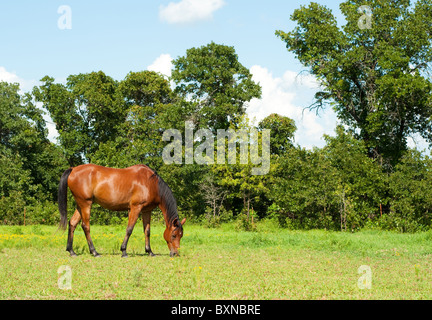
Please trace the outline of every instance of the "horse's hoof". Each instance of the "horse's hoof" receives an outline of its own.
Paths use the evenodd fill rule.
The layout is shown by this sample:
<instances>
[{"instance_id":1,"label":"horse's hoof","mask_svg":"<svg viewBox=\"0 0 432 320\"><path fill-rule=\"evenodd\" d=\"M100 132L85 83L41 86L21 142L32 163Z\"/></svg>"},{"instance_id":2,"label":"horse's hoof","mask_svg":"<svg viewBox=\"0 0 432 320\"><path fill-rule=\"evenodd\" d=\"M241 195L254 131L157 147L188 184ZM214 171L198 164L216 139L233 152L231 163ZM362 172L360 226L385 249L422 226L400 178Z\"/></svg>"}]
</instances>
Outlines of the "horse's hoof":
<instances>
[{"instance_id":1,"label":"horse's hoof","mask_svg":"<svg viewBox=\"0 0 432 320\"><path fill-rule=\"evenodd\" d=\"M128 258L129 256L125 253L123 253L122 256L122 258Z\"/></svg>"},{"instance_id":2,"label":"horse's hoof","mask_svg":"<svg viewBox=\"0 0 432 320\"><path fill-rule=\"evenodd\" d=\"M78 256L77 255L73 250L68 251L70 250L66 250L70 253L70 257L74 258Z\"/></svg>"}]
</instances>

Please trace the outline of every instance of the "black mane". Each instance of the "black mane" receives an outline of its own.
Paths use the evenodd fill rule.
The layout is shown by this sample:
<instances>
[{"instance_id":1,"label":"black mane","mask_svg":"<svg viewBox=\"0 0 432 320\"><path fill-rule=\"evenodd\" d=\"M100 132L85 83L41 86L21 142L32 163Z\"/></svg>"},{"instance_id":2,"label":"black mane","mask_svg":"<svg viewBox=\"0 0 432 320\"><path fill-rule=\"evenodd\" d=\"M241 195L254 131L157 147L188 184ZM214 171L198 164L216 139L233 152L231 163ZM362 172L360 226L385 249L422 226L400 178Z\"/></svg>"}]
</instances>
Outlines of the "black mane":
<instances>
[{"instance_id":1,"label":"black mane","mask_svg":"<svg viewBox=\"0 0 432 320\"><path fill-rule=\"evenodd\" d=\"M177 219L179 225L181 225L179 219L177 208L177 203L172 191L166 182L153 170L154 174L150 177L152 178L154 177L158 179L158 184L159 194L161 201L162 205L166 208L166 218L169 224L173 224Z\"/></svg>"}]
</instances>

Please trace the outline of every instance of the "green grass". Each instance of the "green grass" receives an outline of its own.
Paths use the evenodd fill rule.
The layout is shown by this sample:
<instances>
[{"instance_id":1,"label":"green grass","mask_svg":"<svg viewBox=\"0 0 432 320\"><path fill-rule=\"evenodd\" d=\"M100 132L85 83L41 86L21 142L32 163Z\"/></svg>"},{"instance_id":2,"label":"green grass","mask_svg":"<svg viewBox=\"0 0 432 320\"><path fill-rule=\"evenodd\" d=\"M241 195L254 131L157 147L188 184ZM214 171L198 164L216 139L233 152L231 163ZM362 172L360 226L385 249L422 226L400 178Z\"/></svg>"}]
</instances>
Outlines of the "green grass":
<instances>
[{"instance_id":1,"label":"green grass","mask_svg":"<svg viewBox=\"0 0 432 320\"><path fill-rule=\"evenodd\" d=\"M142 227L137 224L128 246L129 259L121 259L120 245L125 233L125 227L113 226L109 227L93 226L91 231L95 247L103 256L97 259L90 256L84 234L80 228L76 229L74 248L79 256L71 259L65 249L67 235L55 227L41 226L0 226L0 299L432 299L432 232L405 234L377 231L364 231L355 234L314 230L310 231L291 231L274 228L268 223L263 223L258 226L258 232L238 232L231 223L214 230L186 223L180 258L170 258L168 248L162 236L164 228L161 224L152 226L151 246L157 256L151 258L145 254ZM68 265L72 271L72 290L61 290L58 286L58 267ZM363 265L371 266L372 274L372 289L359 289L357 284L360 276L357 269Z\"/></svg>"}]
</instances>

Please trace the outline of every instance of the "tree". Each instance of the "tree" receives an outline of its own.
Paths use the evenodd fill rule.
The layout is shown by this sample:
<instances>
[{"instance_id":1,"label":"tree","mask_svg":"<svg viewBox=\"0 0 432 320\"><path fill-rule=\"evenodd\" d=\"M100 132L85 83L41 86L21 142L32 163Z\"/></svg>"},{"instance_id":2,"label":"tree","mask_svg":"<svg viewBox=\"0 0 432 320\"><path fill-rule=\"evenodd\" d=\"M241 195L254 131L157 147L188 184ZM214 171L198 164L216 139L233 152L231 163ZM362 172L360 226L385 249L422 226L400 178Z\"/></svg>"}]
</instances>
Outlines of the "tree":
<instances>
[{"instance_id":1,"label":"tree","mask_svg":"<svg viewBox=\"0 0 432 320\"><path fill-rule=\"evenodd\" d=\"M350 132L346 132L342 126L337 126L335 137L325 136L327 144L322 150L335 172L334 179L336 186L334 193L339 204L339 210L341 221L341 230L353 229L364 225L366 221L375 219L379 217L382 211L382 207L387 205L388 200L387 196L388 190L386 175L382 171L382 167L377 164L377 161L366 156L364 152L365 148L364 141L357 140Z\"/></svg>"},{"instance_id":2,"label":"tree","mask_svg":"<svg viewBox=\"0 0 432 320\"><path fill-rule=\"evenodd\" d=\"M176 85L175 92L192 102L196 111L192 114L192 119L199 128L228 129L230 123L239 123L241 116L245 113L246 105L251 99L261 97L261 87L252 80L252 76L248 69L240 63L233 47L212 43L198 48L188 49L186 55L173 61L174 69L172 73L172 79Z\"/></svg>"},{"instance_id":3,"label":"tree","mask_svg":"<svg viewBox=\"0 0 432 320\"><path fill-rule=\"evenodd\" d=\"M9 84L5 82L0 82L0 145L3 147L1 151L3 155L8 154L7 158L15 159L16 164L22 163L21 168L28 173L29 177L28 184L34 186L39 186L40 192L44 193L50 198L54 199L57 191L56 178L61 172L61 167L65 162L58 148L47 139L48 133L42 110L36 107L30 94L28 93L20 95L18 84ZM34 195L37 188L22 185L27 191L32 190L28 195ZM16 190L24 190L21 187Z\"/></svg>"},{"instance_id":4,"label":"tree","mask_svg":"<svg viewBox=\"0 0 432 320\"><path fill-rule=\"evenodd\" d=\"M299 228L320 228L346 230L351 230L363 227L368 222L380 217L380 204L386 205L388 192L386 176L382 171L382 167L364 153L364 142L355 139L351 133L345 131L340 125L336 130L336 137L325 136L327 144L321 149L308 150L297 148L290 148L287 153L277 159L273 182L270 187L268 195L277 209L278 219L283 222L286 218L290 219L289 225Z\"/></svg>"},{"instance_id":5,"label":"tree","mask_svg":"<svg viewBox=\"0 0 432 320\"><path fill-rule=\"evenodd\" d=\"M204 177L203 181L200 186L200 190L203 194L203 198L208 206L212 209L213 219L216 219L217 215L218 217L223 206L223 203L227 194L227 190L223 190L214 180L215 180L213 175L208 175Z\"/></svg>"},{"instance_id":6,"label":"tree","mask_svg":"<svg viewBox=\"0 0 432 320\"><path fill-rule=\"evenodd\" d=\"M344 123L348 125L358 138L364 141L370 157L380 159L389 169L396 164L407 147L407 136L418 133L432 144L432 84L427 75L428 67L432 61L432 2L428 0L420 0L413 3L408 0L372 0L367 3L372 11L372 17L365 16L370 20L370 28L362 23L364 13L361 8L365 3L360 0L348 0L339 5L346 19L347 24L339 28L335 17L327 7L314 3L294 11L291 19L297 23L297 27L291 32L277 31L276 35L286 43L287 49L292 52L317 78L324 89L316 94L316 102L312 107L320 108L330 103Z\"/></svg>"},{"instance_id":7,"label":"tree","mask_svg":"<svg viewBox=\"0 0 432 320\"><path fill-rule=\"evenodd\" d=\"M48 132L42 110L36 107L29 93L20 94L18 84L11 84L4 82L0 82L0 219L1 223L11 224L24 223L27 211L27 221L43 223L43 218L39 219L36 213L42 211L56 198L57 190L57 179L61 174L62 168L66 162L56 146L51 143L47 137Z\"/></svg>"},{"instance_id":8,"label":"tree","mask_svg":"<svg viewBox=\"0 0 432 320\"><path fill-rule=\"evenodd\" d=\"M233 164L229 159L229 151L225 155L226 159L224 164L213 165L212 170L216 176L218 176L220 185L228 192L227 198L231 200L237 199L241 199L243 203L242 210L245 214L248 224L253 206L259 204L260 200L267 190L267 182L268 176L265 174L254 174L254 169L258 167L254 158L259 157L260 153L264 159L265 154L262 150L264 146L262 132L258 132L257 128L253 127L245 115L239 124L238 131L239 135L235 138L236 158ZM258 154L252 153L252 144L256 144ZM218 137L218 143L226 143L225 139L220 142ZM232 130L235 124L232 124ZM271 159L267 159L269 163ZM257 133L254 136L253 132ZM264 166L264 162L261 164Z\"/></svg>"},{"instance_id":9,"label":"tree","mask_svg":"<svg viewBox=\"0 0 432 320\"><path fill-rule=\"evenodd\" d=\"M48 110L51 117L55 123L60 136L60 143L64 150L67 160L72 167L87 162L91 162L92 157L98 149L99 145L115 138L118 132L118 126L125 121L127 114L127 108L118 89L118 83L110 77L100 71L86 74L71 75L67 79L66 85L54 83L54 79L47 76L42 79L43 84L39 87L35 87L33 91L36 100L43 103L44 108Z\"/></svg>"},{"instance_id":10,"label":"tree","mask_svg":"<svg viewBox=\"0 0 432 320\"><path fill-rule=\"evenodd\" d=\"M172 116L176 114L172 110L175 96L172 91L168 81L161 75L152 71L144 71L140 72L130 72L123 81L119 83L118 90L124 102L125 116L122 123L117 124L117 133L112 139L100 143L99 147L94 156L94 162L102 165L120 167L125 167L139 163L144 163L152 166L158 168L161 164L163 144L162 137L163 131L171 127L171 123L167 119L168 115Z\"/></svg>"},{"instance_id":11,"label":"tree","mask_svg":"<svg viewBox=\"0 0 432 320\"><path fill-rule=\"evenodd\" d=\"M282 225L287 224L297 228L303 228L307 229L314 228L336 229L337 223L335 217L339 216L336 196L334 191L337 187L336 172L325 155L320 149L308 150L298 147L289 149L284 156L279 158L276 165L274 181L269 188L268 197L278 209L278 219Z\"/></svg>"},{"instance_id":12,"label":"tree","mask_svg":"<svg viewBox=\"0 0 432 320\"><path fill-rule=\"evenodd\" d=\"M432 159L416 150L409 150L402 158L400 163L396 167L389 179L389 185L391 197L391 209L387 218L383 222L385 228L389 229L393 229L404 232L412 232L429 229L432 223L432 195L430 191L430 186L432 182Z\"/></svg>"},{"instance_id":13,"label":"tree","mask_svg":"<svg viewBox=\"0 0 432 320\"><path fill-rule=\"evenodd\" d=\"M119 89L122 95L126 100L129 107L135 105L143 107L155 107L160 104L168 104L173 102L174 96L169 83L162 75L152 71L143 71L139 72L130 72L123 81L120 82Z\"/></svg>"},{"instance_id":14,"label":"tree","mask_svg":"<svg viewBox=\"0 0 432 320\"><path fill-rule=\"evenodd\" d=\"M296 128L294 120L287 117L276 114L271 114L262 120L258 125L259 129L267 129L271 130L270 146L272 155L280 155L288 151L288 149L293 147L294 134L297 128Z\"/></svg>"}]
</instances>

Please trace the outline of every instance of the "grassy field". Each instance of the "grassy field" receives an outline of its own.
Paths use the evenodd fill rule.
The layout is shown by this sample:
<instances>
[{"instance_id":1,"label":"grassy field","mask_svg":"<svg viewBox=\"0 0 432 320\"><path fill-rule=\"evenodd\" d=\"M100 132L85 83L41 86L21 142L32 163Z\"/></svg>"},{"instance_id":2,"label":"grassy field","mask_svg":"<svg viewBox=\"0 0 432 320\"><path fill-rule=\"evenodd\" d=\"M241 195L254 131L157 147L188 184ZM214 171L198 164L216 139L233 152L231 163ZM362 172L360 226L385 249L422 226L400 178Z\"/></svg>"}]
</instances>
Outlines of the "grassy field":
<instances>
[{"instance_id":1,"label":"grassy field","mask_svg":"<svg viewBox=\"0 0 432 320\"><path fill-rule=\"evenodd\" d=\"M210 229L195 225L185 225L185 235L182 239L181 258L170 258L167 246L162 236L164 228L161 224L152 226L151 244L155 257L145 255L142 227L137 225L128 245L129 259L121 259L119 248L125 232L124 226L101 227L92 225L92 236L96 248L103 256L97 259L90 256L82 229L77 227L74 247L79 257L71 259L65 250L67 233L56 232L57 227L39 226L0 226L0 299L432 299L432 231L415 234L401 234L377 231L365 231L354 234L322 231L292 231L273 228L268 223L258 225L258 232L239 232L230 224L217 229ZM58 273L60 266L68 266L72 273L71 290L61 290L57 280L65 274ZM370 289L359 289L358 280L363 275L357 271L361 265L370 267L372 284Z\"/></svg>"}]
</instances>

